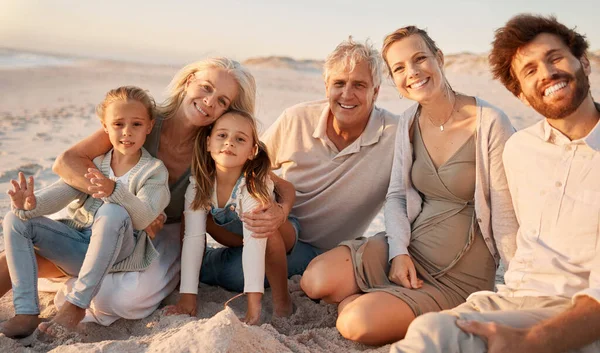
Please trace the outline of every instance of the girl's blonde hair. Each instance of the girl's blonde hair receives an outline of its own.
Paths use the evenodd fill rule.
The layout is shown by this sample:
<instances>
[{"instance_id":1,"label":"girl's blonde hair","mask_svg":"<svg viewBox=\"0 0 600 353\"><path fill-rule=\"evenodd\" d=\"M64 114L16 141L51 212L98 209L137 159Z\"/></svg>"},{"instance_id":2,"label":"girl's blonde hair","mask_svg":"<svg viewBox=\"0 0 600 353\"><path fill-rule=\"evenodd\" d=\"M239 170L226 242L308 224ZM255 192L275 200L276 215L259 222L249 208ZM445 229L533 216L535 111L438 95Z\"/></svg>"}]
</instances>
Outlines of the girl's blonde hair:
<instances>
[{"instance_id":1,"label":"girl's blonde hair","mask_svg":"<svg viewBox=\"0 0 600 353\"><path fill-rule=\"evenodd\" d=\"M96 113L100 120L104 121L107 107L111 104L117 101L125 101L132 100L137 101L143 104L147 111L149 119L152 121L154 118L156 106L154 99L144 90L135 86L122 86L115 89L113 89L107 92L103 101L96 106Z\"/></svg>"},{"instance_id":2,"label":"girl's blonde hair","mask_svg":"<svg viewBox=\"0 0 600 353\"><path fill-rule=\"evenodd\" d=\"M246 112L233 110L224 114L233 114L247 120L250 124L252 128L252 138L257 150L255 154L254 158L246 161L242 170L242 174L246 180L246 187L251 196L257 200L263 205L268 205L271 201L271 195L267 185L267 180L271 164L266 146L259 140L255 117ZM194 152L191 169L192 174L195 178L197 183L195 197L192 203L192 209L196 210L201 209L209 209L211 205L211 201L216 175L216 168L215 163L208 150L207 141L216 122L206 128L200 129L195 141Z\"/></svg>"},{"instance_id":3,"label":"girl's blonde hair","mask_svg":"<svg viewBox=\"0 0 600 353\"><path fill-rule=\"evenodd\" d=\"M215 57L206 59L192 63L184 67L179 71L175 75L167 88L167 94L168 98L157 108L162 117L167 118L172 117L176 112L183 100L185 93L186 83L190 76L200 72L212 69L223 69L233 77L237 83L239 91L238 94L231 103L230 109L245 112L253 116L255 109L256 83L254 78L250 72L237 61L224 57Z\"/></svg>"},{"instance_id":4,"label":"girl's blonde hair","mask_svg":"<svg viewBox=\"0 0 600 353\"><path fill-rule=\"evenodd\" d=\"M385 37L382 49L382 56L388 69L389 75L393 77L392 72L387 59L387 54L392 44L410 36L415 35L419 35L425 43L431 53L435 55L442 54L442 52L435 42L428 34L426 31L415 26L407 26L398 29Z\"/></svg>"}]
</instances>

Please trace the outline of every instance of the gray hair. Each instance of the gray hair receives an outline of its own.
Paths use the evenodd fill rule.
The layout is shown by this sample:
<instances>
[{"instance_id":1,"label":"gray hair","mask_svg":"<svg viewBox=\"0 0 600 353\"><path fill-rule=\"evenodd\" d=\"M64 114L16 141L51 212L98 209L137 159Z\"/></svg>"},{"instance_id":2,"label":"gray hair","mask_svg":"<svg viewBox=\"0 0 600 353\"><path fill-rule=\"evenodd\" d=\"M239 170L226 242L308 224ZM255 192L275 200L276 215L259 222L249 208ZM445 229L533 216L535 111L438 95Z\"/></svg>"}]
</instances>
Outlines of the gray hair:
<instances>
[{"instance_id":1,"label":"gray hair","mask_svg":"<svg viewBox=\"0 0 600 353\"><path fill-rule=\"evenodd\" d=\"M365 41L365 43L360 43L353 40L352 36L349 36L349 38L338 45L333 52L329 54L325 62L323 75L326 83L330 75L330 72L340 64L342 64L351 71L353 71L356 65L362 61L366 61L370 69L374 86L378 88L381 84L382 79L383 63L378 50L373 47L369 40Z\"/></svg>"}]
</instances>

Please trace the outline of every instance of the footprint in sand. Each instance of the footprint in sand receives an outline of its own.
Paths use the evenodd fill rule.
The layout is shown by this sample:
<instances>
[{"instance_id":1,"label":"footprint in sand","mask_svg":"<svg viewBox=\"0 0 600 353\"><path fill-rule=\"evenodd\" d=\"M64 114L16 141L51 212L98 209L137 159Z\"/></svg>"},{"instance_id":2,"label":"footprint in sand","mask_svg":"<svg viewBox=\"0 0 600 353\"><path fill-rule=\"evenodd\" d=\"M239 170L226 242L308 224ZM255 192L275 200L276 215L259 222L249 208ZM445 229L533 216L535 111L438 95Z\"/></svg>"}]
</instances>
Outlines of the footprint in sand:
<instances>
[{"instance_id":1,"label":"footprint in sand","mask_svg":"<svg viewBox=\"0 0 600 353\"><path fill-rule=\"evenodd\" d=\"M36 173L44 167L38 164L32 163L30 164L23 165L15 169L5 171L4 173L0 174L0 183L7 182L13 179L17 180L19 172L23 172L27 177L31 175L36 176Z\"/></svg>"}]
</instances>

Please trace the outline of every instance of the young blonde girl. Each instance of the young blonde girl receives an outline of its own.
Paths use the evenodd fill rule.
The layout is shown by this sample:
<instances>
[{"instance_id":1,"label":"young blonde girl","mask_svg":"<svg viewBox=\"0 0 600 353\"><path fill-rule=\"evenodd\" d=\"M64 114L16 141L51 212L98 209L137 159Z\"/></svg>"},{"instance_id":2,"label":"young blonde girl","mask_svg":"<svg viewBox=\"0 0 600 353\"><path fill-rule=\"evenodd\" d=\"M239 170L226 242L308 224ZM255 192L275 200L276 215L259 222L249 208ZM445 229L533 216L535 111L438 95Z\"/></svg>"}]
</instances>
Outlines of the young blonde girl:
<instances>
[{"instance_id":1,"label":"young blonde girl","mask_svg":"<svg viewBox=\"0 0 600 353\"><path fill-rule=\"evenodd\" d=\"M290 226L281 227L286 234L278 234L268 239L254 237L242 222L241 215L258 207L263 207L274 202L274 186L269 176L270 162L265 146L259 141L255 121L251 115L243 112L232 111L225 114L210 127L201 131L197 137L189 186L186 193L184 217L185 221L185 229L182 256L181 281L180 289L181 299L175 307L174 312L196 315L196 298L200 273L205 247L206 226L209 213L217 228L215 234L210 233L218 240L224 238L222 233L233 234L243 237L243 248L242 263L244 278L244 291L249 299L245 322L249 324L257 324L260 318L262 297L264 290L265 266L265 253L268 252L269 261L267 265L266 274L273 291L275 315L282 316L291 314L291 302L287 286L287 273L286 250L292 247L272 239L296 239L298 230L297 222L286 221Z\"/></svg>"},{"instance_id":2,"label":"young blonde girl","mask_svg":"<svg viewBox=\"0 0 600 353\"><path fill-rule=\"evenodd\" d=\"M66 298L65 303L51 322L40 325L41 330L51 334L55 324L71 329L81 321L107 273L118 271L139 271L148 267L158 254L144 231L169 203L168 173L162 162L154 158L142 147L153 126L155 102L143 89L127 85L110 91L96 110L113 147L109 152L94 159L95 168L90 168L86 176L92 184L89 188L90 196L67 185L62 179L34 194L33 176L27 183L23 172L19 174L19 182L12 180L13 189L8 192L11 198L12 210L4 219L4 229L6 256L12 284L15 316L3 325L0 331L10 338L30 335L40 322L37 286L38 268L36 254L50 260L66 275L78 277ZM68 205L68 219L54 220L42 216L56 212Z\"/></svg>"}]
</instances>

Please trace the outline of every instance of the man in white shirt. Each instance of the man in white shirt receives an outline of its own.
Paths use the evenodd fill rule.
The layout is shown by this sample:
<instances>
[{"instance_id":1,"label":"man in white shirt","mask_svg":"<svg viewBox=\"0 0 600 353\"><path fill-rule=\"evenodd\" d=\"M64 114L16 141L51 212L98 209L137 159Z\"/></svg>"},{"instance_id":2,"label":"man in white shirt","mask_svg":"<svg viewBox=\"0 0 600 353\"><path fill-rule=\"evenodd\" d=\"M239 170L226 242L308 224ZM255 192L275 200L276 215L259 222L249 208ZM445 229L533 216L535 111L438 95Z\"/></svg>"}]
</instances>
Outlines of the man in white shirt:
<instances>
[{"instance_id":1,"label":"man in white shirt","mask_svg":"<svg viewBox=\"0 0 600 353\"><path fill-rule=\"evenodd\" d=\"M413 322L404 340L393 345L390 352L546 352L600 352L600 253L597 248L600 228L600 106L593 101L588 78L592 68L586 54L588 44L583 36L561 24L555 18L529 15L519 15L510 20L506 26L497 30L490 57L493 74L516 96L544 116L544 120L515 134L506 144L503 157L507 178L520 228L517 237L517 250L505 275L505 285L498 285L498 293L476 292L462 305L452 310L436 314L426 314Z\"/></svg>"}]
</instances>

